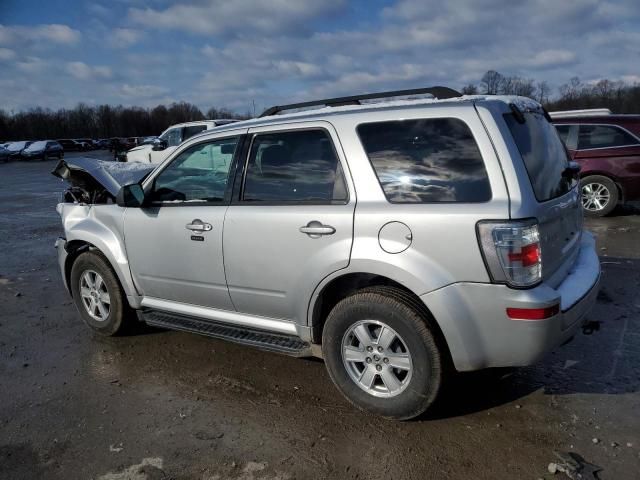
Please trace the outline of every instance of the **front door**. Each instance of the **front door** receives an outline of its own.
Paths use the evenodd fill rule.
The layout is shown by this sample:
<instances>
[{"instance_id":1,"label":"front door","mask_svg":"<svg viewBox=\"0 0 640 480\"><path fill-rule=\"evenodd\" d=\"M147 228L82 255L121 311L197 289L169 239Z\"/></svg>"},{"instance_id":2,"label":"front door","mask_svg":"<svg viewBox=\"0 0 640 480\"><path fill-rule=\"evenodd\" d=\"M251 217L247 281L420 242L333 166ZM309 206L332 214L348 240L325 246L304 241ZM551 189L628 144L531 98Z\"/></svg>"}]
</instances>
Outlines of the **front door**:
<instances>
[{"instance_id":1,"label":"front door","mask_svg":"<svg viewBox=\"0 0 640 480\"><path fill-rule=\"evenodd\" d=\"M143 296L195 305L229 310L233 310L226 283L222 253L223 225L228 203L227 187L230 167L238 141L237 137L204 141L187 147L174 158L153 180L152 184L146 188L150 206L143 208L126 208L124 219L125 243L134 279Z\"/></svg>"},{"instance_id":2,"label":"front door","mask_svg":"<svg viewBox=\"0 0 640 480\"><path fill-rule=\"evenodd\" d=\"M249 131L250 146L245 163L242 186L227 212L224 233L225 266L230 294L235 307L239 312L302 322L311 292L325 276L348 265L352 242L355 199L349 192L344 171L344 160L338 156L337 137L330 125L323 121L309 124L257 128Z\"/></svg>"}]
</instances>

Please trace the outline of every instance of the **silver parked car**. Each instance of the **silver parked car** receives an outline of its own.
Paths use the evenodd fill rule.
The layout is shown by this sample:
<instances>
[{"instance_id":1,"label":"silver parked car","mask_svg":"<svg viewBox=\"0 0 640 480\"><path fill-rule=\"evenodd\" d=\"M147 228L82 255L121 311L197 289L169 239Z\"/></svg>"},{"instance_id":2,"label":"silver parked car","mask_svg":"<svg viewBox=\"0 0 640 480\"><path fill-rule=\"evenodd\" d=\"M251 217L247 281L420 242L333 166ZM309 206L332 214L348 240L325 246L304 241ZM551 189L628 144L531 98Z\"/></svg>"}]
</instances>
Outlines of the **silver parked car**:
<instances>
[{"instance_id":1,"label":"silver parked car","mask_svg":"<svg viewBox=\"0 0 640 480\"><path fill-rule=\"evenodd\" d=\"M193 332L297 356L322 356L337 388L355 405L388 418L407 419L423 413L436 399L445 375L451 372L533 364L550 350L568 341L579 330L597 295L600 269L592 235L584 231L576 164L572 163L548 116L538 103L519 97L462 97L452 89L436 88L324 100L269 109L259 118L215 128L183 142L159 167L80 159L61 162L53 173L72 182L59 209L67 236L56 243L62 277L84 322L100 334L115 335L136 319L160 327ZM371 99L427 92L437 98L372 103Z\"/></svg>"}]
</instances>

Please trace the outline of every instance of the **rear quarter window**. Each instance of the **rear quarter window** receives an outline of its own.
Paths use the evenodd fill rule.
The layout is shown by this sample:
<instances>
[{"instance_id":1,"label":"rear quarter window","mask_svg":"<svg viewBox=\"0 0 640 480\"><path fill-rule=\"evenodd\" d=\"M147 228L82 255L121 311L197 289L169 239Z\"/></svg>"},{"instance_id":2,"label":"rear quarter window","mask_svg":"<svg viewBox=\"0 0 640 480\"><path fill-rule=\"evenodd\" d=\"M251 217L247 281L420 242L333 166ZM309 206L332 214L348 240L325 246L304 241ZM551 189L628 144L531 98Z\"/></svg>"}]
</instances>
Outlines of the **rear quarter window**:
<instances>
[{"instance_id":1,"label":"rear quarter window","mask_svg":"<svg viewBox=\"0 0 640 480\"><path fill-rule=\"evenodd\" d=\"M453 118L403 120L362 124L357 127L357 132L367 155L374 169L387 200L392 203L448 203L452 202L469 203L485 202L491 199L491 189L484 162L474 138L468 126L463 121Z\"/></svg>"}]
</instances>

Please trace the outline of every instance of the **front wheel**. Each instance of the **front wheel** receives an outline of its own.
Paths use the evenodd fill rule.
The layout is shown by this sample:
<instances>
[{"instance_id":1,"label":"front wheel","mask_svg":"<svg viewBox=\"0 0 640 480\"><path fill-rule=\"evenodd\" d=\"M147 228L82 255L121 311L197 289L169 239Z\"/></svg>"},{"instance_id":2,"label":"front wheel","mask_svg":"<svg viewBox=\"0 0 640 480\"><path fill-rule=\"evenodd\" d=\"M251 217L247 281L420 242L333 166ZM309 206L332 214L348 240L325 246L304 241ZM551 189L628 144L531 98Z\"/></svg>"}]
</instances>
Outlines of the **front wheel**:
<instances>
[{"instance_id":1,"label":"front wheel","mask_svg":"<svg viewBox=\"0 0 640 480\"><path fill-rule=\"evenodd\" d=\"M618 189L615 183L607 177L599 175L594 175L581 178L581 187L582 203L586 216L599 217L607 215L613 211L617 204L619 199Z\"/></svg>"},{"instance_id":2,"label":"front wheel","mask_svg":"<svg viewBox=\"0 0 640 480\"><path fill-rule=\"evenodd\" d=\"M89 251L79 255L72 265L70 284L75 305L81 317L86 324L95 331L106 336L111 336L122 332L126 325L130 310L123 291L115 274L108 263L101 254Z\"/></svg>"},{"instance_id":3,"label":"front wheel","mask_svg":"<svg viewBox=\"0 0 640 480\"><path fill-rule=\"evenodd\" d=\"M357 407L388 418L404 420L418 416L429 408L435 400L440 390L443 374L442 353L428 324L427 314L418 302L401 290L388 287L373 287L358 292L340 301L329 314L324 328L322 344L323 354L330 377L344 396Z\"/></svg>"}]
</instances>

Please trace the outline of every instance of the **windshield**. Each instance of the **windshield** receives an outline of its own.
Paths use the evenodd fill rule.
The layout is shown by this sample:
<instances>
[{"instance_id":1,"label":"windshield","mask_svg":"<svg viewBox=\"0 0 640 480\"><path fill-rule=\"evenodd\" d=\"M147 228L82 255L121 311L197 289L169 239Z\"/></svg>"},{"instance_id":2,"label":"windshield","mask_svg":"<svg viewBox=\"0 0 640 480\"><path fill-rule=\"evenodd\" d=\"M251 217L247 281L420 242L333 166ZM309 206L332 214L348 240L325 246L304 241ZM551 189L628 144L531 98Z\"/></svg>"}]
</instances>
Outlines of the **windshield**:
<instances>
[{"instance_id":1,"label":"windshield","mask_svg":"<svg viewBox=\"0 0 640 480\"><path fill-rule=\"evenodd\" d=\"M546 120L542 113L524 113L524 123L519 123L513 114L505 114L504 117L522 157L537 200L543 202L563 195L571 190L576 182L575 178L568 178L562 174L568 166L570 160L567 151L554 126Z\"/></svg>"},{"instance_id":2,"label":"windshield","mask_svg":"<svg viewBox=\"0 0 640 480\"><path fill-rule=\"evenodd\" d=\"M14 142L10 144L7 148L8 150L13 151L19 151L24 149L27 142L22 141L20 142Z\"/></svg>"},{"instance_id":3,"label":"windshield","mask_svg":"<svg viewBox=\"0 0 640 480\"><path fill-rule=\"evenodd\" d=\"M47 142L45 141L37 141L30 145L26 150L29 151L34 151L41 150L45 148Z\"/></svg>"}]
</instances>

